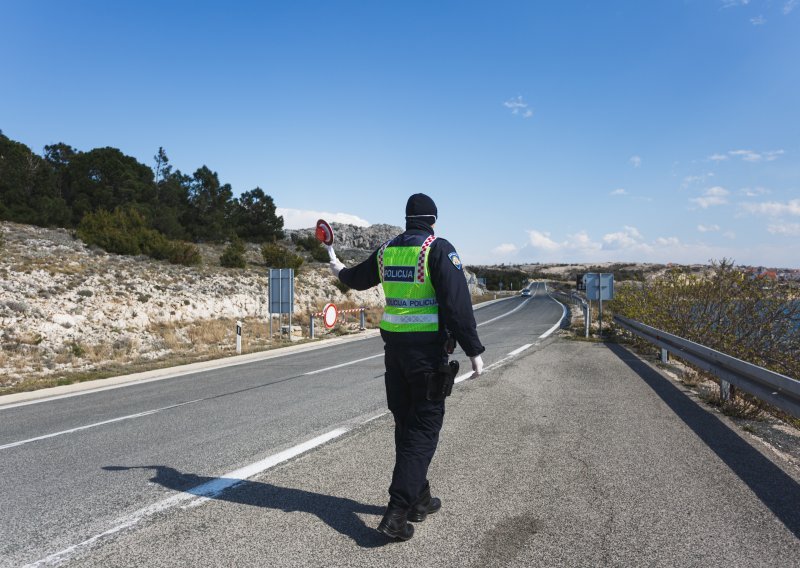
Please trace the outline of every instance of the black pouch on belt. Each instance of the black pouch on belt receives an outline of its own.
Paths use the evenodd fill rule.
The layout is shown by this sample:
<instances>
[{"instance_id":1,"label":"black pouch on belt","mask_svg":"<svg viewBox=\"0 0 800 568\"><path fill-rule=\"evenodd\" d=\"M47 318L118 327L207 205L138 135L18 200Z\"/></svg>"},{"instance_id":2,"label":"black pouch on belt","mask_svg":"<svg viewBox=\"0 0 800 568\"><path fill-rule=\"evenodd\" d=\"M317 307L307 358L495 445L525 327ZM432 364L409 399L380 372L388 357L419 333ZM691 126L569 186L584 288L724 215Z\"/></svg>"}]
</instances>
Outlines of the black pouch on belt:
<instances>
[{"instance_id":1,"label":"black pouch on belt","mask_svg":"<svg viewBox=\"0 0 800 568\"><path fill-rule=\"evenodd\" d=\"M428 401L442 401L451 394L455 378L458 373L459 367L458 361L451 361L447 364L441 365L436 372L428 373L426 375L427 388L426 397Z\"/></svg>"}]
</instances>

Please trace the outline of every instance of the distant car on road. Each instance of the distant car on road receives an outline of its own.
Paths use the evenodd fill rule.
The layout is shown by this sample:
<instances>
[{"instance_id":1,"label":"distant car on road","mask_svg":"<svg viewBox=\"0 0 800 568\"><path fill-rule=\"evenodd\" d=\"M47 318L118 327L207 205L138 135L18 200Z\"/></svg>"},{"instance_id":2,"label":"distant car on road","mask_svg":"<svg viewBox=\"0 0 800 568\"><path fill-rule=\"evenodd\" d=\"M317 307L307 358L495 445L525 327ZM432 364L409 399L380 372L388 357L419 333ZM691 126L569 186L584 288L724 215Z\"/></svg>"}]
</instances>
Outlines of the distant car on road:
<instances>
[{"instance_id":1,"label":"distant car on road","mask_svg":"<svg viewBox=\"0 0 800 568\"><path fill-rule=\"evenodd\" d=\"M531 292L529 288L524 288L521 292L521 296L525 297L529 297L531 296Z\"/></svg>"}]
</instances>

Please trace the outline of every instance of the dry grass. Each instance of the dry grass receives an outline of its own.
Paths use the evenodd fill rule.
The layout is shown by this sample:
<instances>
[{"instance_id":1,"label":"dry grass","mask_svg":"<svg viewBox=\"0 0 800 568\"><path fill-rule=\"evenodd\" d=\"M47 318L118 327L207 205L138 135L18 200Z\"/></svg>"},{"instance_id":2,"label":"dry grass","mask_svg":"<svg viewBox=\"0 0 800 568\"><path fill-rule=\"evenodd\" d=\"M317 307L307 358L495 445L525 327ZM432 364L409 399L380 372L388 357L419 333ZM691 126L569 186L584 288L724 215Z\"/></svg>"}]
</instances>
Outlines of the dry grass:
<instances>
[{"instance_id":1,"label":"dry grass","mask_svg":"<svg viewBox=\"0 0 800 568\"><path fill-rule=\"evenodd\" d=\"M87 271L87 267L77 262L60 262L54 263L51 258L27 258L15 264L11 265L12 272L29 273L33 271L40 270L48 272L52 277L57 274L72 275L82 275Z\"/></svg>"}]
</instances>

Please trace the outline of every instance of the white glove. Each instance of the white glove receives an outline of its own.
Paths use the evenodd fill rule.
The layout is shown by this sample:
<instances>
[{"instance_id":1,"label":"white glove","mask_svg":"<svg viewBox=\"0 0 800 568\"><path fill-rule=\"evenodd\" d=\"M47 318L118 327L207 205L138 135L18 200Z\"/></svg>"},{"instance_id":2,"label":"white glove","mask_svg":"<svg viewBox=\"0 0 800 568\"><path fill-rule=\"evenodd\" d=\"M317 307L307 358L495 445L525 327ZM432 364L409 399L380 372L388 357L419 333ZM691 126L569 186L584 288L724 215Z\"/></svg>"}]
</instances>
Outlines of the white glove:
<instances>
[{"instance_id":1,"label":"white glove","mask_svg":"<svg viewBox=\"0 0 800 568\"><path fill-rule=\"evenodd\" d=\"M329 264L330 269L333 275L338 277L339 273L345 266L338 258L334 257Z\"/></svg>"},{"instance_id":2,"label":"white glove","mask_svg":"<svg viewBox=\"0 0 800 568\"><path fill-rule=\"evenodd\" d=\"M484 365L481 357L482 356L478 355L470 358L473 372L473 377L477 377L482 373Z\"/></svg>"}]
</instances>

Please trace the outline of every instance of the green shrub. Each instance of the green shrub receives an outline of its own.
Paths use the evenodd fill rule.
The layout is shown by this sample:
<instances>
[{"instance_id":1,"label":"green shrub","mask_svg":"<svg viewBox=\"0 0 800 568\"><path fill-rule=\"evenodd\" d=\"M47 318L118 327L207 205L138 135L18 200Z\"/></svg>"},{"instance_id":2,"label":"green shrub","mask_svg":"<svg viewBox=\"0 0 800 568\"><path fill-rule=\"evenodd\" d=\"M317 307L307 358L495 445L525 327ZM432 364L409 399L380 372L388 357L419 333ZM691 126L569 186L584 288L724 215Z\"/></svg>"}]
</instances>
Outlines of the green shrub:
<instances>
[{"instance_id":1,"label":"green shrub","mask_svg":"<svg viewBox=\"0 0 800 568\"><path fill-rule=\"evenodd\" d=\"M126 255L146 255L158 260L166 260L174 264L192 265L201 263L199 252L193 245L170 240L156 230L148 227L143 216L137 210L116 208L113 212L101 210L84 215L77 229L77 236L87 244L97 246L111 253Z\"/></svg>"},{"instance_id":2,"label":"green shrub","mask_svg":"<svg viewBox=\"0 0 800 568\"><path fill-rule=\"evenodd\" d=\"M245 246L241 239L235 238L227 246L220 257L220 263L222 267L239 268L246 268L246 261L244 256L245 250Z\"/></svg>"},{"instance_id":3,"label":"green shrub","mask_svg":"<svg viewBox=\"0 0 800 568\"><path fill-rule=\"evenodd\" d=\"M306 251L310 253L313 259L319 262L329 262L329 257L326 248L313 236L310 235L304 238L298 238L295 242L298 248Z\"/></svg>"},{"instance_id":4,"label":"green shrub","mask_svg":"<svg viewBox=\"0 0 800 568\"><path fill-rule=\"evenodd\" d=\"M296 270L303 264L303 258L293 253L282 246L275 243L267 243L262 246L261 251L262 256L267 266L273 268L292 268Z\"/></svg>"},{"instance_id":5,"label":"green shrub","mask_svg":"<svg viewBox=\"0 0 800 568\"><path fill-rule=\"evenodd\" d=\"M351 288L337 278L334 279L334 284L343 294L347 294L351 289Z\"/></svg>"},{"instance_id":6,"label":"green shrub","mask_svg":"<svg viewBox=\"0 0 800 568\"><path fill-rule=\"evenodd\" d=\"M171 248L169 256L167 259L170 263L188 266L201 265L202 259L199 250L193 244L177 241L171 241Z\"/></svg>"},{"instance_id":7,"label":"green shrub","mask_svg":"<svg viewBox=\"0 0 800 568\"><path fill-rule=\"evenodd\" d=\"M675 269L650 282L633 282L615 287L615 298L606 305L612 312L701 344L735 357L795 378L800 378L800 344L798 340L800 316L800 304L797 300L797 290L785 283L759 277L755 273L735 267L731 261L724 259L719 262L713 262L709 273L702 276Z\"/></svg>"}]
</instances>

